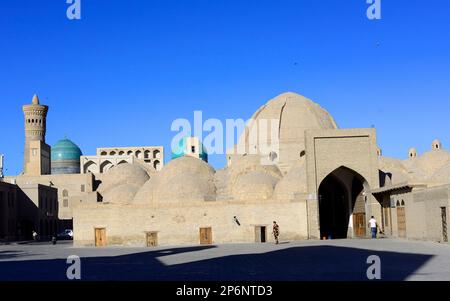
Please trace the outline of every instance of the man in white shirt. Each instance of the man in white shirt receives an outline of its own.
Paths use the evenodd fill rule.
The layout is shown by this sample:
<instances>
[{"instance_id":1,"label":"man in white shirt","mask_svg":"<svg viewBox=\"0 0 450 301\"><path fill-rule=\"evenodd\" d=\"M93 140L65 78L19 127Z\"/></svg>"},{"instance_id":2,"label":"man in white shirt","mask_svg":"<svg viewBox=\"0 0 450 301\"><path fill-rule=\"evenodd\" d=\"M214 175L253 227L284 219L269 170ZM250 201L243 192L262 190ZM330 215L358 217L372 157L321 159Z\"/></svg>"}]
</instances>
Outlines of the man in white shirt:
<instances>
[{"instance_id":1,"label":"man in white shirt","mask_svg":"<svg viewBox=\"0 0 450 301\"><path fill-rule=\"evenodd\" d=\"M369 221L369 223L368 225L370 229L371 229L372 239L376 239L377 237L377 231L378 225L376 220L373 215Z\"/></svg>"},{"instance_id":2,"label":"man in white shirt","mask_svg":"<svg viewBox=\"0 0 450 301\"><path fill-rule=\"evenodd\" d=\"M32 233L33 240L37 241L37 236L38 236L37 232L33 230Z\"/></svg>"}]
</instances>

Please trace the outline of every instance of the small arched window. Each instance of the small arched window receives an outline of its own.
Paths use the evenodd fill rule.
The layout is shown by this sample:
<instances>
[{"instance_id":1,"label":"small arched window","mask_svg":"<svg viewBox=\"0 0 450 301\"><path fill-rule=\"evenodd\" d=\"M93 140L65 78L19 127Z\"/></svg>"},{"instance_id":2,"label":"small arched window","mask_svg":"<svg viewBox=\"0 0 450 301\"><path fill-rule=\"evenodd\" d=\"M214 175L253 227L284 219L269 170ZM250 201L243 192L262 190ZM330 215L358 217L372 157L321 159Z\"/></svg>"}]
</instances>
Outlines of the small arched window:
<instances>
[{"instance_id":1,"label":"small arched window","mask_svg":"<svg viewBox=\"0 0 450 301\"><path fill-rule=\"evenodd\" d=\"M161 169L161 165L159 161L157 160L155 160L153 164L154 165L154 169L158 171Z\"/></svg>"},{"instance_id":2,"label":"small arched window","mask_svg":"<svg viewBox=\"0 0 450 301\"><path fill-rule=\"evenodd\" d=\"M405 206L405 203L403 199L401 202L401 206Z\"/></svg>"},{"instance_id":3,"label":"small arched window","mask_svg":"<svg viewBox=\"0 0 450 301\"><path fill-rule=\"evenodd\" d=\"M399 207L400 206L400 202L397 200L396 206Z\"/></svg>"},{"instance_id":4,"label":"small arched window","mask_svg":"<svg viewBox=\"0 0 450 301\"><path fill-rule=\"evenodd\" d=\"M63 194L62 192L63 196L64 197L68 197L69 195L68 191L67 190L63 190Z\"/></svg>"}]
</instances>

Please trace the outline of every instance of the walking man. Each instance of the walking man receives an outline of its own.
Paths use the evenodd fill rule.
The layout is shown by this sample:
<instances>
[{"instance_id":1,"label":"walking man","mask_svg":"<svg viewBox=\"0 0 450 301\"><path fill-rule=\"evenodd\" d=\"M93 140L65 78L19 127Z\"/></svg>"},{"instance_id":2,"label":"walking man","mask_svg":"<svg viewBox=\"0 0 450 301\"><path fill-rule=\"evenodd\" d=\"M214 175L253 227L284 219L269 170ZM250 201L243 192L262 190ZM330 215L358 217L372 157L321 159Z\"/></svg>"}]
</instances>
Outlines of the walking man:
<instances>
[{"instance_id":1,"label":"walking man","mask_svg":"<svg viewBox=\"0 0 450 301\"><path fill-rule=\"evenodd\" d=\"M278 238L279 236L279 226L276 222L275 220L273 223L273 233L275 240L276 244L280 243L279 242Z\"/></svg>"},{"instance_id":2,"label":"walking man","mask_svg":"<svg viewBox=\"0 0 450 301\"><path fill-rule=\"evenodd\" d=\"M378 225L376 220L373 215L370 220L368 225L371 230L372 239L376 239L377 237L377 233Z\"/></svg>"}]
</instances>

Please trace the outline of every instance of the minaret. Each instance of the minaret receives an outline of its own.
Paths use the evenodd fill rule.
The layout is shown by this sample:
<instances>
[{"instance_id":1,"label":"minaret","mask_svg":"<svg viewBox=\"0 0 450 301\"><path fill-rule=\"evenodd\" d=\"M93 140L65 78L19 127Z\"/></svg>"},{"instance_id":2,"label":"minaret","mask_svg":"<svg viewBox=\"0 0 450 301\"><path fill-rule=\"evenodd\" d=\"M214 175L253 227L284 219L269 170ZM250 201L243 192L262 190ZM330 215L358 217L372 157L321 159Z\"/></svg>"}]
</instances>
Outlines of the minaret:
<instances>
[{"instance_id":1,"label":"minaret","mask_svg":"<svg viewBox=\"0 0 450 301\"><path fill-rule=\"evenodd\" d=\"M50 147L45 143L46 127L46 119L48 110L48 106L42 105L39 103L39 99L37 95L33 95L32 104L26 105L23 106L23 110L25 119L25 138L24 161L24 168L23 173L26 175L39 175L50 174Z\"/></svg>"}]
</instances>

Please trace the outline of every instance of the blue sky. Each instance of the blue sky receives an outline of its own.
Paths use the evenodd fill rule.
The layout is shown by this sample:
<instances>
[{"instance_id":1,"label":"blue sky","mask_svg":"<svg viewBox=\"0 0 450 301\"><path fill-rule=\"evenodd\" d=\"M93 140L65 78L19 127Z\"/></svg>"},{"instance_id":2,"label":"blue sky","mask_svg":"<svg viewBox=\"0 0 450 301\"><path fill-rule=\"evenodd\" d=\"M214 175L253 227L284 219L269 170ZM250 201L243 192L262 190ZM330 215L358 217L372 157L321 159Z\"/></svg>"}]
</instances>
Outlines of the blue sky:
<instances>
[{"instance_id":1,"label":"blue sky","mask_svg":"<svg viewBox=\"0 0 450 301\"><path fill-rule=\"evenodd\" d=\"M382 20L371 21L366 18L366 0L157 0L82 0L81 20L67 20L65 0L41 0L13 1L0 1L0 103L1 121L0 153L6 154L6 175L18 174L22 168L24 136L21 106L30 102L33 94L38 93L42 102L50 106L48 121L47 143L52 145L65 136L77 143L85 154L95 154L96 147L119 146L164 145L166 149L166 161L170 158L168 150L174 133L170 129L172 121L177 118L193 119L193 110L203 110L203 118L249 118L257 108L271 98L285 91L298 92L318 102L332 114L341 128L376 126L378 133L378 143L386 156L405 158L409 147L414 146L421 152L428 151L434 138L440 138L446 148L450 143L450 2L446 0L382 0ZM210 156L210 163L218 169L225 164L224 156Z\"/></svg>"}]
</instances>

